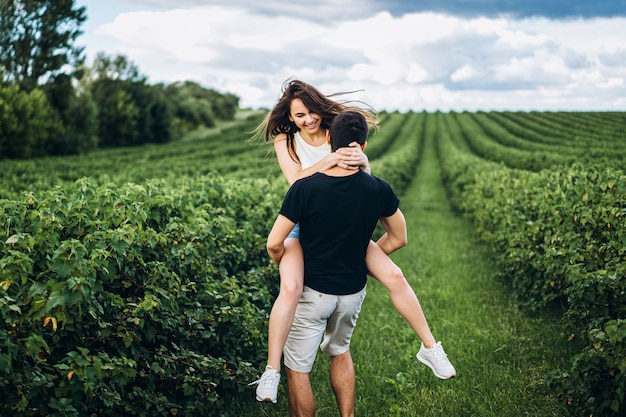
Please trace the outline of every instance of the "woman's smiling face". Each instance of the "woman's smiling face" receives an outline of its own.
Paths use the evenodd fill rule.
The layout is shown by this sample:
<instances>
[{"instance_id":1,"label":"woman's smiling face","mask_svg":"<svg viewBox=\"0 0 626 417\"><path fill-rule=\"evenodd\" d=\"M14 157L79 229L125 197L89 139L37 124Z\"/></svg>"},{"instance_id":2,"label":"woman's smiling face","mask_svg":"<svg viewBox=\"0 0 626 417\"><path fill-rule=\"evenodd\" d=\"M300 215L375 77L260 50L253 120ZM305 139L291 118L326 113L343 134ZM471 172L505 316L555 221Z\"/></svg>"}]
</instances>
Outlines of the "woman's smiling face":
<instances>
[{"instance_id":1,"label":"woman's smiling face","mask_svg":"<svg viewBox=\"0 0 626 417\"><path fill-rule=\"evenodd\" d=\"M310 111L299 98L294 98L290 104L290 113L289 118L296 126L299 130L304 131L310 134L314 134L319 131L322 119L318 114Z\"/></svg>"}]
</instances>

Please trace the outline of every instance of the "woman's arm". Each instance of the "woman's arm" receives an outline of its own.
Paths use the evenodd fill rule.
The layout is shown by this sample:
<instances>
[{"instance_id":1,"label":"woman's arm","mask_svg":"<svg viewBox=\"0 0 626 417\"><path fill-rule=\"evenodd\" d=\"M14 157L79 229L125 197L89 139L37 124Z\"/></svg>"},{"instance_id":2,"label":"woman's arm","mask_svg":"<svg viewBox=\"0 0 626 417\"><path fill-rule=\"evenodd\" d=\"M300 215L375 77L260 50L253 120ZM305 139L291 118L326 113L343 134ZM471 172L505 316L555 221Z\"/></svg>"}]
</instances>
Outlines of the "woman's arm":
<instances>
[{"instance_id":1,"label":"woman's arm","mask_svg":"<svg viewBox=\"0 0 626 417\"><path fill-rule=\"evenodd\" d=\"M274 145L278 161L284 176L290 185L299 179L309 176L317 172L320 172L333 167L337 165L338 155L335 153L331 153L315 164L303 170L300 164L292 159L287 147L286 135L280 134L274 139Z\"/></svg>"},{"instance_id":2,"label":"woman's arm","mask_svg":"<svg viewBox=\"0 0 626 417\"><path fill-rule=\"evenodd\" d=\"M329 154L315 164L303 170L300 164L292 159L289 153L285 134L278 134L274 141L274 145L277 157L282 173L290 185L299 179L309 176L317 172L322 172L337 165L347 169L361 169L370 175L371 171L368 158L362 150L361 146L355 142L351 143L349 147L340 148L335 152Z\"/></svg>"},{"instance_id":3,"label":"woman's arm","mask_svg":"<svg viewBox=\"0 0 626 417\"><path fill-rule=\"evenodd\" d=\"M369 174L371 174L371 167L367 155L362 151L366 146L361 147L358 143L352 142L349 146L337 149L338 158L337 165L343 168L350 169L360 169Z\"/></svg>"}]
</instances>

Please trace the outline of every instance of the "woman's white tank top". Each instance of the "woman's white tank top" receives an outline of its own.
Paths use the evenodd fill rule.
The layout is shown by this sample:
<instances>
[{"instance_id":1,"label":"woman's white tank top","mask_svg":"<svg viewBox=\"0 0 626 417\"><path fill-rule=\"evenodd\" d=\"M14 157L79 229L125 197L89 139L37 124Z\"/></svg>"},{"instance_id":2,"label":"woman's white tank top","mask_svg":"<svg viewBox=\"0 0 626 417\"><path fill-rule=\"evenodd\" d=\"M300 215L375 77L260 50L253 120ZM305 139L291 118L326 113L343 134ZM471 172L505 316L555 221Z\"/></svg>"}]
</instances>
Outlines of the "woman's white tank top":
<instances>
[{"instance_id":1,"label":"woman's white tank top","mask_svg":"<svg viewBox=\"0 0 626 417\"><path fill-rule=\"evenodd\" d=\"M307 143L301 136L299 132L296 132L294 136L296 147L296 152L301 164L301 169L305 169L313 165L328 155L332 151L330 146L326 141L322 146L315 147Z\"/></svg>"}]
</instances>

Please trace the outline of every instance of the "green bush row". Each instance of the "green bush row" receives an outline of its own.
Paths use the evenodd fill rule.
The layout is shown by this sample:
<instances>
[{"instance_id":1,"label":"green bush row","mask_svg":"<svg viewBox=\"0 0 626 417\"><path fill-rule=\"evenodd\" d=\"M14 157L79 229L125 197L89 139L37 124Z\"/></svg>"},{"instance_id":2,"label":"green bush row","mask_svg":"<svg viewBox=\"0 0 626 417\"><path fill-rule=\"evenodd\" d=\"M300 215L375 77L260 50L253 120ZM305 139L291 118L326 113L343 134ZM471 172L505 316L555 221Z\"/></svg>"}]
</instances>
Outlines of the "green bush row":
<instances>
[{"instance_id":1,"label":"green bush row","mask_svg":"<svg viewBox=\"0 0 626 417\"><path fill-rule=\"evenodd\" d=\"M260 363L265 350L267 313L278 288L277 274L265 252L265 240L284 193L284 183L264 181L231 181L208 175L174 187L162 182L149 182L144 185L95 185L88 179L79 180L72 191L54 190L25 196L18 201L0 200L0 347L0 414L4 416L115 416L218 415L225 394L240 390L258 374L251 363Z\"/></svg>"},{"instance_id":2,"label":"green bush row","mask_svg":"<svg viewBox=\"0 0 626 417\"><path fill-rule=\"evenodd\" d=\"M57 185L71 185L79 178L88 177L99 183L111 182L120 185L128 182L141 183L154 178L165 179L178 182L182 177L207 175L208 173L229 174L237 174L241 171L248 171L247 176L257 178L265 177L274 170L280 174L280 169L274 159L268 157L269 145L246 141L250 136L247 132L252 130L258 123L263 114L254 113L247 119L238 121L232 126L210 129L200 129L186 136L183 140L163 144L121 148L101 149L86 155L66 156L62 158L52 157L24 160L4 160L0 172L0 198L15 199L24 191L47 190ZM254 167L254 173L247 170ZM244 174L238 178L245 178Z\"/></svg>"},{"instance_id":3,"label":"green bush row","mask_svg":"<svg viewBox=\"0 0 626 417\"><path fill-rule=\"evenodd\" d=\"M555 381L560 381L581 407L600 415L622 411L626 386L626 305L624 301L626 285L626 177L622 172L576 164L568 168L533 173L505 169L487 172L477 177L475 185L466 190L463 210L470 214L483 238L497 249L497 259L502 277L510 281L518 296L531 308L545 307L552 300L562 300L566 306L565 321L570 339L582 339L585 345L581 353L572 358L570 370L559 374Z\"/></svg>"},{"instance_id":4,"label":"green bush row","mask_svg":"<svg viewBox=\"0 0 626 417\"><path fill-rule=\"evenodd\" d=\"M401 137L399 133L404 126L409 113L392 112L379 114L380 128L378 132L370 131L367 146L365 151L370 161L376 160L385 154L390 147L394 144L397 139Z\"/></svg>"},{"instance_id":5,"label":"green bush row","mask_svg":"<svg viewBox=\"0 0 626 417\"><path fill-rule=\"evenodd\" d=\"M530 309L544 308L554 301L561 301L565 306L565 321L569 340L579 340L582 351L570 359L570 369L556 372L549 378L552 385L561 389L579 410L589 415L619 415L624 412L624 395L626 391L626 306L623 301L626 290L626 176L620 171L577 164L565 168L540 171L536 173L511 169L485 161L455 148L449 138L459 126L443 124L439 144L444 180L456 206L473 220L482 238L492 247L502 278L510 283L519 302Z\"/></svg>"},{"instance_id":6,"label":"green bush row","mask_svg":"<svg viewBox=\"0 0 626 417\"><path fill-rule=\"evenodd\" d=\"M391 145L382 156L376 159L371 162L372 174L376 176L384 179L393 187L396 194L400 195L404 194L414 177L416 168L420 157L425 135L433 133L426 130L427 121L430 120L426 113L408 113L408 115L404 118L405 122L400 128L395 130L393 134L399 137L393 140Z\"/></svg>"},{"instance_id":7,"label":"green bush row","mask_svg":"<svg viewBox=\"0 0 626 417\"><path fill-rule=\"evenodd\" d=\"M487 113L482 112L474 113L464 112L462 113L452 113L449 117L454 118L460 127L459 133L472 152L484 159L502 163L511 168L535 171L553 168L578 162L621 168L626 160L626 154L619 140L613 136L599 140L592 141L589 137L594 129L605 131L611 135L621 127L619 119L606 121L601 116L611 117L612 113L580 113L579 118L589 117L591 121L587 129L579 131L577 136L564 137L559 128L567 128L567 124L575 115L566 112L556 113L540 113L540 122L555 120L559 122L554 124L551 136L541 127L527 123L533 113L523 113L522 121L527 122L523 128L508 118L511 113L501 113L497 112ZM556 137L560 138L560 143L543 143ZM618 117L622 113L615 113ZM450 119L446 123L453 123Z\"/></svg>"}]
</instances>

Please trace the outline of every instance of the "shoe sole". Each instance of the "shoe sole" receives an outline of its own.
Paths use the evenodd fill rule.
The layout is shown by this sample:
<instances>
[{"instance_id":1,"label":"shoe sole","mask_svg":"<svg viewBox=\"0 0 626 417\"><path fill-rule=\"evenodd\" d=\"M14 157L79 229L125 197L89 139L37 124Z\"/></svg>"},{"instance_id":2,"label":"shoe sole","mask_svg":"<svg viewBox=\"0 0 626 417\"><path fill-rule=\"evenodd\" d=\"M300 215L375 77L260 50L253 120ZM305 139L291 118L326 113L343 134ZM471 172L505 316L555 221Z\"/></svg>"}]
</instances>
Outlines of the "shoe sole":
<instances>
[{"instance_id":1,"label":"shoe sole","mask_svg":"<svg viewBox=\"0 0 626 417\"><path fill-rule=\"evenodd\" d=\"M269 398L263 398L256 396L256 400L260 402L270 402L275 404L278 402L275 400L273 400Z\"/></svg>"},{"instance_id":2,"label":"shoe sole","mask_svg":"<svg viewBox=\"0 0 626 417\"><path fill-rule=\"evenodd\" d=\"M445 376L437 373L430 363L427 361L421 358L418 353L416 357L418 360L429 368L437 378L444 380L450 379L455 377L456 373L450 376Z\"/></svg>"}]
</instances>

